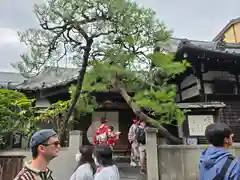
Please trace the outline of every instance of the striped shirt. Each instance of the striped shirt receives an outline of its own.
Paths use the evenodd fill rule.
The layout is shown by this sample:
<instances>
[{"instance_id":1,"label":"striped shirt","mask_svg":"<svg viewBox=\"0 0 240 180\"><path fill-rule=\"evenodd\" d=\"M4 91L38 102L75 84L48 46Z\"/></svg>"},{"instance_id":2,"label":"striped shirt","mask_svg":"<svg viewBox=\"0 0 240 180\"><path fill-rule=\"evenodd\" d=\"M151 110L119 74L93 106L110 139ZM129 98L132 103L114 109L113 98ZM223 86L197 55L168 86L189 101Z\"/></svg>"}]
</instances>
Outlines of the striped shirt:
<instances>
[{"instance_id":1,"label":"striped shirt","mask_svg":"<svg viewBox=\"0 0 240 180\"><path fill-rule=\"evenodd\" d=\"M40 170L33 168L32 168L30 163L26 163L24 167L22 169L14 179L15 180L54 180L52 176L51 177L52 171L48 169L46 172L41 172Z\"/></svg>"}]
</instances>

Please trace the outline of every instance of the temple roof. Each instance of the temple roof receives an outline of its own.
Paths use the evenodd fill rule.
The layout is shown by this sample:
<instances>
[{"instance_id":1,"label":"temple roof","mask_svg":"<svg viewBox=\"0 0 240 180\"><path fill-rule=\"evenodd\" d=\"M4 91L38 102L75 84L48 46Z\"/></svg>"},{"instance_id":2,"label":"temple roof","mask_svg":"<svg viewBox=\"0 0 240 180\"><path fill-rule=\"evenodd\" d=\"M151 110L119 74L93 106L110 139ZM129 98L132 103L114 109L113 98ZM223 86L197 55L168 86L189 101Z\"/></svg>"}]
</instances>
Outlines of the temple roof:
<instances>
[{"instance_id":1,"label":"temple roof","mask_svg":"<svg viewBox=\"0 0 240 180\"><path fill-rule=\"evenodd\" d=\"M193 40L176 38L172 38L168 43L162 44L161 43L157 44L157 47L163 47L164 50L168 52L172 52L175 53L184 46L187 46L193 48L200 49L208 51L213 51L221 53L234 54L240 54L240 43L229 43L221 42L203 41Z\"/></svg>"},{"instance_id":2,"label":"temple roof","mask_svg":"<svg viewBox=\"0 0 240 180\"><path fill-rule=\"evenodd\" d=\"M19 73L0 72L0 87L8 87L10 84L10 88L14 89L29 90L37 90L49 88L67 84L72 82L77 79L78 73L78 69L74 68L46 67L38 76L31 78L25 78ZM217 42L200 41L176 38L172 38L169 42L165 43L159 43L155 46L161 48L165 51L174 53L187 50L192 50L206 52L212 52L218 55L225 55L222 57L228 57L231 59L236 56L238 60L240 56L240 44Z\"/></svg>"},{"instance_id":3,"label":"temple roof","mask_svg":"<svg viewBox=\"0 0 240 180\"><path fill-rule=\"evenodd\" d=\"M74 68L48 67L47 67L37 76L32 78L26 79L20 84L16 86L15 85L15 89L28 90L36 90L50 88L56 86L65 85L65 84L70 82L76 80L76 79L78 75L78 69Z\"/></svg>"},{"instance_id":4,"label":"temple roof","mask_svg":"<svg viewBox=\"0 0 240 180\"><path fill-rule=\"evenodd\" d=\"M0 72L0 88L11 88L13 85L13 87L23 82L26 78L23 77L20 73L10 72Z\"/></svg>"}]
</instances>

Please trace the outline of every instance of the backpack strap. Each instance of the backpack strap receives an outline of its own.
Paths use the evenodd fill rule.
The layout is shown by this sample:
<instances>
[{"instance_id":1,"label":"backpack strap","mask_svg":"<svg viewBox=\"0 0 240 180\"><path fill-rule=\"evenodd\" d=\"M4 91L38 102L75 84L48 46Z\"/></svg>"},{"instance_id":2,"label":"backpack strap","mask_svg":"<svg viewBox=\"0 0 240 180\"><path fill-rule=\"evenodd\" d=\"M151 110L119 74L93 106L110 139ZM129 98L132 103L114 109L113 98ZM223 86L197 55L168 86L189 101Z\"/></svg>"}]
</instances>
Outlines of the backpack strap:
<instances>
[{"instance_id":1,"label":"backpack strap","mask_svg":"<svg viewBox=\"0 0 240 180\"><path fill-rule=\"evenodd\" d=\"M232 162L235 158L234 156L230 155L229 155L221 170L219 174L218 174L212 179L215 180L224 180L224 178L228 169Z\"/></svg>"}]
</instances>

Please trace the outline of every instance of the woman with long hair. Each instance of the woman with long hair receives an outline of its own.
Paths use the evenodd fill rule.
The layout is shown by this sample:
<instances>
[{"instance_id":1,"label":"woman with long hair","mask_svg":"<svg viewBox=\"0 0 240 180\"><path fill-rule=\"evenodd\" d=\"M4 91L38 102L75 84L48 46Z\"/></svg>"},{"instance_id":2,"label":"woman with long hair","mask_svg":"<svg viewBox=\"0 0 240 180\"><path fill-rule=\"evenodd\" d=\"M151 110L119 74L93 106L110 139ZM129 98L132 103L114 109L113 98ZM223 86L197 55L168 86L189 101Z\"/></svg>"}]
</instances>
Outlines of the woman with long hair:
<instances>
[{"instance_id":1,"label":"woman with long hair","mask_svg":"<svg viewBox=\"0 0 240 180\"><path fill-rule=\"evenodd\" d=\"M114 164L113 159L112 151L109 145L103 144L95 147L95 154L97 162L100 166L98 169L97 174L96 172L94 180L120 180L120 177L118 169L116 165Z\"/></svg>"},{"instance_id":2,"label":"woman with long hair","mask_svg":"<svg viewBox=\"0 0 240 180\"><path fill-rule=\"evenodd\" d=\"M80 152L80 156L77 167L76 168L70 179L71 180L92 180L94 179L94 175L96 171L96 166L93 157L93 147L91 146L82 146L84 147L80 147L79 152Z\"/></svg>"}]
</instances>

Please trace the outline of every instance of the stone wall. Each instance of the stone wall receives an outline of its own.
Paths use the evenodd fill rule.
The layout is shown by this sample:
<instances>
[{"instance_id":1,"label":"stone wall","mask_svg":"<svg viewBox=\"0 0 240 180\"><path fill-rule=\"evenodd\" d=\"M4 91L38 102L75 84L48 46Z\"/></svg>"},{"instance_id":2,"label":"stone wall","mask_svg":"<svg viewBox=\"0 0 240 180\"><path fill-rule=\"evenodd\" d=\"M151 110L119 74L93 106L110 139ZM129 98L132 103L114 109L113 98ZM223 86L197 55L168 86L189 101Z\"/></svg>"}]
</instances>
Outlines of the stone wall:
<instances>
[{"instance_id":1,"label":"stone wall","mask_svg":"<svg viewBox=\"0 0 240 180\"><path fill-rule=\"evenodd\" d=\"M147 160L148 180L197 180L199 175L198 165L200 154L203 150L207 148L207 145L199 145L195 146L189 145L160 145L156 142L161 142L157 138L155 129L148 129L146 134L147 142L146 150L147 154ZM229 150L231 153L237 157L240 156L240 144L234 144L233 148Z\"/></svg>"},{"instance_id":2,"label":"stone wall","mask_svg":"<svg viewBox=\"0 0 240 180\"><path fill-rule=\"evenodd\" d=\"M61 180L65 180L69 179L71 175L74 171L76 167L77 164L75 160L75 156L78 151L79 146L82 145L82 136L80 131L71 131L70 133L69 146L68 148L62 148L60 152L58 157L51 161L49 167L53 172L54 179ZM13 156L18 155L27 157L24 159L26 163L26 161L31 160L31 152L28 150L18 149L20 150L4 151L0 151L0 156Z\"/></svg>"}]
</instances>

